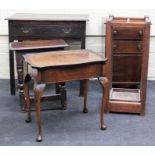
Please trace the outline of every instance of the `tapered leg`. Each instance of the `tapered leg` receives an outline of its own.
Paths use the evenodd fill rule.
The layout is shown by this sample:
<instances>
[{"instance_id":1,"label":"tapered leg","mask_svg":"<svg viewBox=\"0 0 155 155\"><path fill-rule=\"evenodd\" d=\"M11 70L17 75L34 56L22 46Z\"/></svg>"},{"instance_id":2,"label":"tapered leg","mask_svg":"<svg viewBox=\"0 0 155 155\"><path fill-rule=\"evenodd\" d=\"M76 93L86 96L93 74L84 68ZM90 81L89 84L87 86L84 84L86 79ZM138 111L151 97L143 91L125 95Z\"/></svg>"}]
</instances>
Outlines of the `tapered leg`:
<instances>
[{"instance_id":1,"label":"tapered leg","mask_svg":"<svg viewBox=\"0 0 155 155\"><path fill-rule=\"evenodd\" d=\"M99 78L99 81L101 85L103 92L102 101L101 106L100 121L101 125L101 129L104 130L106 129L106 126L104 124L104 114L106 105L108 101L109 95L109 83L107 78L105 77L103 78Z\"/></svg>"},{"instance_id":2,"label":"tapered leg","mask_svg":"<svg viewBox=\"0 0 155 155\"><path fill-rule=\"evenodd\" d=\"M36 111L38 126L38 135L36 140L37 142L41 142L42 140L42 122L41 118L40 103L40 98L43 94L43 92L45 88L45 84L39 84L35 83L34 86L34 90L36 101Z\"/></svg>"},{"instance_id":3,"label":"tapered leg","mask_svg":"<svg viewBox=\"0 0 155 155\"><path fill-rule=\"evenodd\" d=\"M31 107L30 102L29 88L29 83L31 79L30 75L28 74L27 74L24 80L24 92L26 99L26 105L27 117L25 121L28 123L31 122L31 110L30 105Z\"/></svg>"},{"instance_id":4,"label":"tapered leg","mask_svg":"<svg viewBox=\"0 0 155 155\"><path fill-rule=\"evenodd\" d=\"M80 80L80 87L79 96L84 96L83 87L83 80Z\"/></svg>"},{"instance_id":5,"label":"tapered leg","mask_svg":"<svg viewBox=\"0 0 155 155\"><path fill-rule=\"evenodd\" d=\"M89 80L87 79L85 80L83 80L83 88L84 102L83 113L88 113L87 102L88 86Z\"/></svg>"}]
</instances>

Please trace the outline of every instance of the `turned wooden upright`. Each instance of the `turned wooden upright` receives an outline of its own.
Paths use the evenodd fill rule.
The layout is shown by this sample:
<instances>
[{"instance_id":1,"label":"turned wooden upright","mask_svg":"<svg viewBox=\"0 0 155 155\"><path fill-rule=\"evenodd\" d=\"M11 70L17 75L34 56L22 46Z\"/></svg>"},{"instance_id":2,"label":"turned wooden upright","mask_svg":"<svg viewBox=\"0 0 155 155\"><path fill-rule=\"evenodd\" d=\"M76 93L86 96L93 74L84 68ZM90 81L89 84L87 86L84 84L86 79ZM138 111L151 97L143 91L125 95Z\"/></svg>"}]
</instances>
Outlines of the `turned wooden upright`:
<instances>
[{"instance_id":1,"label":"turned wooden upright","mask_svg":"<svg viewBox=\"0 0 155 155\"><path fill-rule=\"evenodd\" d=\"M40 99L44 92L45 87L47 82L48 83L52 83L69 81L74 80L82 80L84 81L84 85L83 89L84 93L84 103L83 112L86 113L88 112L87 103L88 81L88 79L95 77L99 78L100 83L104 92L103 99L102 97L101 112L100 118L101 124L101 129L106 129L106 126L104 124L104 112L108 97L109 88L108 87L108 81L106 77L104 77L105 75L105 71L104 67L106 62L106 60L103 56L103 54L99 54L91 51L89 50L72 50L74 51L50 52L35 54L30 54L24 55L24 59L25 61L28 65L28 70L26 76L25 74L25 79L24 86L28 113L27 122L31 121L30 105L29 88L29 82L31 78L29 77L33 77L34 81L34 92L36 99L36 111L38 123L38 132L37 141L42 141L42 124L40 108Z\"/></svg>"}]
</instances>

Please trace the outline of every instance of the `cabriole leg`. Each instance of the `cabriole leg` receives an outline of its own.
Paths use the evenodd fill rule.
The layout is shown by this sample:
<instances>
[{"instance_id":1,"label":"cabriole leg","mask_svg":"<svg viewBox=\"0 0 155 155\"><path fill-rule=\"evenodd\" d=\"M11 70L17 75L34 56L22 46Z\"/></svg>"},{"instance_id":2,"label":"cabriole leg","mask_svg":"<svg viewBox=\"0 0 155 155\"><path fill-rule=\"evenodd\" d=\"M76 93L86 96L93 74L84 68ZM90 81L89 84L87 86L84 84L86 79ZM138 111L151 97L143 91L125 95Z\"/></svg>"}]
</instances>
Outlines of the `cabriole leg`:
<instances>
[{"instance_id":1,"label":"cabriole leg","mask_svg":"<svg viewBox=\"0 0 155 155\"><path fill-rule=\"evenodd\" d=\"M38 84L35 82L34 86L34 90L36 102L36 113L37 117L38 129L38 135L36 140L37 142L41 142L42 140L42 122L41 118L40 103L40 98L43 94L43 92L45 88L46 85L44 84Z\"/></svg>"},{"instance_id":2,"label":"cabriole leg","mask_svg":"<svg viewBox=\"0 0 155 155\"><path fill-rule=\"evenodd\" d=\"M101 125L101 129L104 130L106 129L106 127L104 123L104 114L107 102L108 102L109 94L109 83L107 78L105 77L103 78L99 78L99 81L103 91L102 101L101 106L100 121Z\"/></svg>"}]
</instances>

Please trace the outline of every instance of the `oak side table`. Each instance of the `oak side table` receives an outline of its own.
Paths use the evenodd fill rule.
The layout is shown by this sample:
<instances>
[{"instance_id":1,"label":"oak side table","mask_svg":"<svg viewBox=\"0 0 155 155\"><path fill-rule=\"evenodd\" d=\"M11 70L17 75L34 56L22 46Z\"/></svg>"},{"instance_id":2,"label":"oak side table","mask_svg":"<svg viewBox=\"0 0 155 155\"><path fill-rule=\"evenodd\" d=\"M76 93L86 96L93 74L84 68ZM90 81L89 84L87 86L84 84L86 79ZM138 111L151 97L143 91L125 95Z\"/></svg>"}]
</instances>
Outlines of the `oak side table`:
<instances>
[{"instance_id":1,"label":"oak side table","mask_svg":"<svg viewBox=\"0 0 155 155\"><path fill-rule=\"evenodd\" d=\"M96 77L98 78L101 85L104 93L102 99L101 110L100 117L101 129L105 130L107 128L104 124L104 114L105 108L109 94L108 80L105 76L105 66L106 60L103 56L103 54L101 54L88 50L70 50L72 51L53 52L49 52L34 54L30 54L24 55L24 59L28 66L28 69L26 74L25 75L24 86L25 94L26 98L27 110L28 113L26 122L30 122L31 120L30 100L29 93L29 83L32 77L34 81L34 92L36 100L36 112L38 124L38 133L37 140L38 142L42 141L42 123L40 107L40 99L44 92L45 87L47 83L51 83L64 82L74 80L83 80L84 85L83 89L84 95L84 103L83 112L88 113L87 102L88 82L90 78Z\"/></svg>"}]
</instances>

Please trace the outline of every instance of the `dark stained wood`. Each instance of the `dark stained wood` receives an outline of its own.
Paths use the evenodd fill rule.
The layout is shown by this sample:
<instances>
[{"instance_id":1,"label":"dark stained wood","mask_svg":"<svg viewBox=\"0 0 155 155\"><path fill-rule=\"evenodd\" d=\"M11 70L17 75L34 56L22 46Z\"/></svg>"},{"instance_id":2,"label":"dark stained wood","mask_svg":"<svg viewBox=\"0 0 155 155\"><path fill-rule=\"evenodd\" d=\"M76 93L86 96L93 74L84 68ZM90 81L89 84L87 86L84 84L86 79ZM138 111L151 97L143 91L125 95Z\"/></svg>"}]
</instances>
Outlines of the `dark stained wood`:
<instances>
[{"instance_id":1,"label":"dark stained wood","mask_svg":"<svg viewBox=\"0 0 155 155\"><path fill-rule=\"evenodd\" d=\"M109 87L108 80L105 76L104 78L105 69L104 65L105 65L107 59L104 59L102 55L91 51L89 50L74 50L76 51L71 51L53 52L49 52L37 54L28 54L24 56L24 58L25 62L29 65L27 73L32 77L35 82L34 86L34 90L36 98L37 117L38 123L38 133L37 140L38 142L42 141L42 122L40 108L40 100L44 90L46 83L65 82L65 81L78 80L83 80L84 82L83 89L84 95L84 99L83 112L86 113L88 112L87 103L88 81L88 79L94 77L98 77L102 88L104 93L103 94L101 105L101 112L100 117L101 129L105 131L106 127L104 123L104 115L105 107L106 107L109 95ZM67 96L64 94L66 93L64 87L62 86L60 90L64 95L61 96L63 97ZM27 97L26 102L29 107L29 100ZM30 111L28 111L28 120L30 116ZM64 105L64 109L66 107L65 103ZM67 101L66 97L64 100ZM27 90L27 87L24 88ZM57 61L54 60L57 59ZM30 110L30 108L27 109ZM27 96L28 98L28 93Z\"/></svg>"},{"instance_id":2,"label":"dark stained wood","mask_svg":"<svg viewBox=\"0 0 155 155\"><path fill-rule=\"evenodd\" d=\"M83 84L84 94L85 97L84 100L83 113L88 113L87 99L88 87L89 80L87 79L85 80L83 80Z\"/></svg>"},{"instance_id":3,"label":"dark stained wood","mask_svg":"<svg viewBox=\"0 0 155 155\"><path fill-rule=\"evenodd\" d=\"M77 39L82 37L82 27L83 21L79 22L81 21L72 22L74 21L65 21L65 23L63 22L52 21L52 23L51 25L51 21L44 21L44 23L42 23L39 21L22 21L22 24L21 21L10 21L10 28L11 26L10 36L15 38L17 40L21 40L21 38L28 39L35 39L39 38L44 39L48 39L47 36L51 38L68 38L68 37L72 38Z\"/></svg>"},{"instance_id":4,"label":"dark stained wood","mask_svg":"<svg viewBox=\"0 0 155 155\"><path fill-rule=\"evenodd\" d=\"M147 80L148 62L149 44L150 26L150 22L148 17L140 18L132 18L118 17L110 16L106 23L106 56L109 60L106 67L107 71L107 76L110 80L111 96L109 100L110 108L110 112L117 112L138 113L144 116L145 110ZM129 92L128 93L129 88L132 91L135 89L139 92L140 100L139 102L135 101L133 97L133 92ZM126 98L130 97L132 99L128 101L122 99L123 94ZM115 88L119 89L123 92L118 93ZM113 93L113 89L117 92Z\"/></svg>"},{"instance_id":5,"label":"dark stained wood","mask_svg":"<svg viewBox=\"0 0 155 155\"><path fill-rule=\"evenodd\" d=\"M5 19L8 20L9 32L9 43L14 41L15 40L21 41L26 40L42 40L61 39L65 39L65 41L72 40L77 40L81 42L81 48L84 49L85 47L86 26L86 24L87 20L88 22L88 16L86 15L76 15L54 14L56 15L48 14L35 14L23 13L19 13ZM10 91L11 95L15 95L15 83L14 62L14 52L11 50L9 50L10 74ZM80 89L80 94L82 95L83 94L82 89ZM33 49L32 52L36 52ZM82 88L82 84L81 82L81 86ZM40 52L42 52L41 49ZM23 52L22 50L21 53Z\"/></svg>"}]
</instances>

